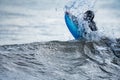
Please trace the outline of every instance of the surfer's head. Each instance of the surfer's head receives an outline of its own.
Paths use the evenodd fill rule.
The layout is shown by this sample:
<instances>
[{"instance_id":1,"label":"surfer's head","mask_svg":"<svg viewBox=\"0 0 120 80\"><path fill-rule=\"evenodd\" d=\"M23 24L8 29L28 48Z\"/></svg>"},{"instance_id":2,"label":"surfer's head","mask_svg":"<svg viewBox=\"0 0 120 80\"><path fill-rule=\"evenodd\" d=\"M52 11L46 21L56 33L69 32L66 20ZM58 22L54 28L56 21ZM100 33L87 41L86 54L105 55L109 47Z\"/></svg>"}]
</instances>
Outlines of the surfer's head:
<instances>
[{"instance_id":1,"label":"surfer's head","mask_svg":"<svg viewBox=\"0 0 120 80\"><path fill-rule=\"evenodd\" d=\"M90 10L86 11L84 14L84 18L83 16L84 20L88 20L87 21L89 20L92 21L94 17L94 12Z\"/></svg>"}]
</instances>

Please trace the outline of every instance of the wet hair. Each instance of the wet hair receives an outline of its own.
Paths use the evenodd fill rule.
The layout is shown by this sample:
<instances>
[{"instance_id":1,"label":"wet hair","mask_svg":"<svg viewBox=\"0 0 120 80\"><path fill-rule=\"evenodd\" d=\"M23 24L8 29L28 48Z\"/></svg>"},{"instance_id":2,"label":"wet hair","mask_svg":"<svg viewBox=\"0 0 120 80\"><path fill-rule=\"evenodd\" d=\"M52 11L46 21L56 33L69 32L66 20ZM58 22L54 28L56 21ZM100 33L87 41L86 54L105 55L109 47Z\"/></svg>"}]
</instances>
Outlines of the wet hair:
<instances>
[{"instance_id":1,"label":"wet hair","mask_svg":"<svg viewBox=\"0 0 120 80\"><path fill-rule=\"evenodd\" d=\"M86 11L84 14L84 18L83 16L84 20L88 20L87 21L89 20L92 21L94 17L94 12L90 10Z\"/></svg>"}]
</instances>

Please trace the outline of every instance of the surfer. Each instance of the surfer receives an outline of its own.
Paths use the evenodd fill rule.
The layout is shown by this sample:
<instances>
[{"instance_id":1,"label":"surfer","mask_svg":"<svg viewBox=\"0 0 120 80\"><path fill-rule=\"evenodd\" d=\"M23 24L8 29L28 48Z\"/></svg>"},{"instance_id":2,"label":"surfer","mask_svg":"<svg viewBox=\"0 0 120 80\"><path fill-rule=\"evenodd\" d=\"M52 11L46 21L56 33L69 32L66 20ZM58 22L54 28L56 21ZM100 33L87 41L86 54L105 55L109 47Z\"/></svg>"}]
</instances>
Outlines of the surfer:
<instances>
[{"instance_id":1,"label":"surfer","mask_svg":"<svg viewBox=\"0 0 120 80\"><path fill-rule=\"evenodd\" d=\"M88 25L92 32L93 31L97 31L96 23L93 21L94 17L94 12L90 10L89 10L85 12L83 18L83 19ZM68 12L65 13L69 15L70 15L74 23L76 23L78 26L78 21L77 17L73 15ZM84 27L86 27L85 25Z\"/></svg>"},{"instance_id":2,"label":"surfer","mask_svg":"<svg viewBox=\"0 0 120 80\"><path fill-rule=\"evenodd\" d=\"M83 18L83 24L84 30L83 37L88 40L93 40L94 38L95 36L96 38L96 34L98 33L96 33L98 29L97 28L96 24L93 19L94 19L94 12L90 10L88 10L84 13Z\"/></svg>"},{"instance_id":3,"label":"surfer","mask_svg":"<svg viewBox=\"0 0 120 80\"><path fill-rule=\"evenodd\" d=\"M93 21L94 17L94 12L90 10L89 10L85 12L83 17L84 21L86 21L89 27L92 31L97 31L97 28L95 22Z\"/></svg>"},{"instance_id":4,"label":"surfer","mask_svg":"<svg viewBox=\"0 0 120 80\"><path fill-rule=\"evenodd\" d=\"M96 35L97 29L96 25L93 19L94 19L94 12L90 10L87 10L83 15L83 16L80 20L79 17L77 17L71 14L70 12L66 11L65 14L68 15L66 18L68 26L68 27L73 35L76 39L83 39L81 38L88 40L93 40L94 35ZM74 23L71 23L71 19L73 22ZM77 33L80 32L79 34ZM69 16L71 17L68 17Z\"/></svg>"}]
</instances>

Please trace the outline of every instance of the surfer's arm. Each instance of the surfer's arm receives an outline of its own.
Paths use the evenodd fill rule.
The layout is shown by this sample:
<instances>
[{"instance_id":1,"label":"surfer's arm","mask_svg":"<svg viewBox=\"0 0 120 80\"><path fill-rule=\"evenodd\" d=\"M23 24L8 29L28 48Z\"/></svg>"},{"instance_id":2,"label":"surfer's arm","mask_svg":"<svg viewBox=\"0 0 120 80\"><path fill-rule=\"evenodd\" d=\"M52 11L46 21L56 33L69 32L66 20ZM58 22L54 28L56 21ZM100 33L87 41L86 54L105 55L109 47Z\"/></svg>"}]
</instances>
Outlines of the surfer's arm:
<instances>
[{"instance_id":1,"label":"surfer's arm","mask_svg":"<svg viewBox=\"0 0 120 80\"><path fill-rule=\"evenodd\" d=\"M69 15L75 24L78 26L78 21L77 17L71 14L70 12L66 11L65 14Z\"/></svg>"},{"instance_id":2,"label":"surfer's arm","mask_svg":"<svg viewBox=\"0 0 120 80\"><path fill-rule=\"evenodd\" d=\"M92 31L97 31L98 30L95 22L93 21L89 23L89 26Z\"/></svg>"},{"instance_id":3,"label":"surfer's arm","mask_svg":"<svg viewBox=\"0 0 120 80\"><path fill-rule=\"evenodd\" d=\"M97 31L98 29L95 22L94 23L94 30Z\"/></svg>"}]
</instances>

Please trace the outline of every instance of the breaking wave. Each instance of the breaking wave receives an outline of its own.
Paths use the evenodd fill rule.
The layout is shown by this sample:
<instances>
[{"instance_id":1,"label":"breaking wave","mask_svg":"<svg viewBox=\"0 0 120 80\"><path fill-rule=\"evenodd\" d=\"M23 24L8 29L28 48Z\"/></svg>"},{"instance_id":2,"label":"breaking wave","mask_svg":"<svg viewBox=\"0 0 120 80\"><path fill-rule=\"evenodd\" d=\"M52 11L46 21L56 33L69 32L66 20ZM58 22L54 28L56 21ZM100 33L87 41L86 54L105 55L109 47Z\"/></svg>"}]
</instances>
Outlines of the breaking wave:
<instances>
[{"instance_id":1,"label":"breaking wave","mask_svg":"<svg viewBox=\"0 0 120 80\"><path fill-rule=\"evenodd\" d=\"M94 42L76 41L68 41L62 42L58 41L44 42L39 42L27 44L23 44L7 45L0 46L0 80L119 80L120 78L120 41L118 38L117 42L113 42L112 40L105 38L107 39L103 39L98 42Z\"/></svg>"}]
</instances>

